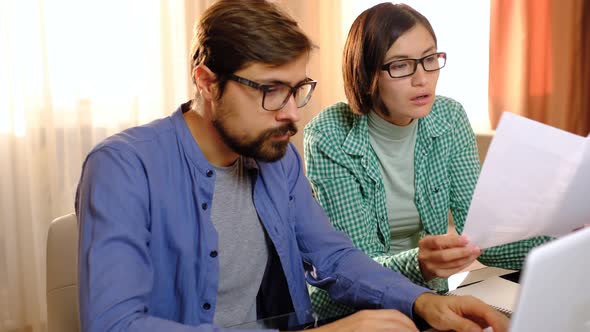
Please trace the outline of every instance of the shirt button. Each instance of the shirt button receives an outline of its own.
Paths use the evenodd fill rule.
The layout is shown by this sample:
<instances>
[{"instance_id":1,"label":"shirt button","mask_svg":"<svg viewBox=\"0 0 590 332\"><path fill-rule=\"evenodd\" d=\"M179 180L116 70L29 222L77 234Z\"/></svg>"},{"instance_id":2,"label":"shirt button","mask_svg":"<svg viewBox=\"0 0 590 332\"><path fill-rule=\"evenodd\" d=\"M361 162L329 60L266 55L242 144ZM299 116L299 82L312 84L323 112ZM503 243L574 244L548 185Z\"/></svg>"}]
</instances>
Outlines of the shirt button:
<instances>
[{"instance_id":1,"label":"shirt button","mask_svg":"<svg viewBox=\"0 0 590 332\"><path fill-rule=\"evenodd\" d=\"M208 177L212 177L214 173L212 170L207 170L206 175Z\"/></svg>"},{"instance_id":2,"label":"shirt button","mask_svg":"<svg viewBox=\"0 0 590 332\"><path fill-rule=\"evenodd\" d=\"M218 256L218 252L214 250L215 251L211 251L210 253L210 257L214 258Z\"/></svg>"},{"instance_id":3,"label":"shirt button","mask_svg":"<svg viewBox=\"0 0 590 332\"><path fill-rule=\"evenodd\" d=\"M204 303L202 307L204 308L202 309L209 310L211 307L212 306L208 303Z\"/></svg>"},{"instance_id":4,"label":"shirt button","mask_svg":"<svg viewBox=\"0 0 590 332\"><path fill-rule=\"evenodd\" d=\"M203 210L207 210L208 206L208 204L206 203L202 203L202 205L201 205Z\"/></svg>"}]
</instances>

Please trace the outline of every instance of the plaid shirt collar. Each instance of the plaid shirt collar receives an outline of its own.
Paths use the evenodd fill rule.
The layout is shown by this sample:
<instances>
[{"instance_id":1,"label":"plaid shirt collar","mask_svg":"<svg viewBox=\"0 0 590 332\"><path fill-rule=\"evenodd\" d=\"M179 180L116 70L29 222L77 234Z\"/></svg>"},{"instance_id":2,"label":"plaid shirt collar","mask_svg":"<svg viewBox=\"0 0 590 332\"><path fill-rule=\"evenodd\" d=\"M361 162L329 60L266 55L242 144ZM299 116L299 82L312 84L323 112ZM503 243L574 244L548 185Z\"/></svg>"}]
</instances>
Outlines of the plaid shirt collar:
<instances>
[{"instance_id":1,"label":"plaid shirt collar","mask_svg":"<svg viewBox=\"0 0 590 332\"><path fill-rule=\"evenodd\" d=\"M365 156L369 146L368 123L368 117L366 114L360 115L355 114L352 127L343 143L343 149L347 154L357 156ZM437 113L438 107L434 106L430 113L425 117L419 120L419 133L418 137L429 137L433 139L441 136L451 129L451 125ZM423 133L427 135L419 135Z\"/></svg>"}]
</instances>

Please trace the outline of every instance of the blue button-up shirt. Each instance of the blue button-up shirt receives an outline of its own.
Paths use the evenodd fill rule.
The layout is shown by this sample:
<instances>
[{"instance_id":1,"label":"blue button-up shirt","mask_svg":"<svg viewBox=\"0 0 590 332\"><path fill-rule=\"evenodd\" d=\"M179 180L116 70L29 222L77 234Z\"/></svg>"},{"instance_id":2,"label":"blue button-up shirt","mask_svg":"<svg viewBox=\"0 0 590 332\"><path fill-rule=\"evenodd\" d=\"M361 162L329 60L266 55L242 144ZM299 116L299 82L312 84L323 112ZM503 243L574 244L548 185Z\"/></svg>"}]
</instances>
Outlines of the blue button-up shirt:
<instances>
[{"instance_id":1,"label":"blue button-up shirt","mask_svg":"<svg viewBox=\"0 0 590 332\"><path fill-rule=\"evenodd\" d=\"M187 103L170 116L140 127L132 128L111 137L96 146L85 160L75 203L80 229L79 258L79 300L82 331L220 331L213 324L218 283L217 233L211 221L211 205L224 203L212 200L216 174L192 137L183 116ZM251 160L249 164L254 178L253 199L256 210L271 241L271 255L257 300L259 317L288 311L309 312L311 307L305 281L327 290L334 299L356 308L396 308L411 317L414 298L427 290L413 284L402 276L377 264L356 248L344 234L332 228L327 217L313 197L298 154L292 144L283 159L272 163Z\"/></svg>"}]
</instances>

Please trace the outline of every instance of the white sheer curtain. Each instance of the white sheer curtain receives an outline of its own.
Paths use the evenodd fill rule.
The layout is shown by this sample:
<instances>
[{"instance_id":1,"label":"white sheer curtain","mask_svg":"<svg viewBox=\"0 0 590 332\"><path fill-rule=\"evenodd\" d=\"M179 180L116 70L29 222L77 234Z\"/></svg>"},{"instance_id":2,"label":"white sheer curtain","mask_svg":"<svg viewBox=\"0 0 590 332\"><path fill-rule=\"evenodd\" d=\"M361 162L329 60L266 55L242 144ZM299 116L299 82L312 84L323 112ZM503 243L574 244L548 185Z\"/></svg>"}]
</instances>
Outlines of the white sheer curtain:
<instances>
[{"instance_id":1,"label":"white sheer curtain","mask_svg":"<svg viewBox=\"0 0 590 332\"><path fill-rule=\"evenodd\" d=\"M188 42L192 23L184 1L168 0L137 1L93 0L0 0L0 319L0 331L46 331L45 279L45 243L48 225L53 218L73 211L74 195L84 156L98 141L115 132L171 113L177 105L190 97L188 58Z\"/></svg>"},{"instance_id":2,"label":"white sheer curtain","mask_svg":"<svg viewBox=\"0 0 590 332\"><path fill-rule=\"evenodd\" d=\"M295 19L307 35L318 48L313 51L308 68L308 76L318 81L313 97L308 105L302 110L300 123L298 124L299 132L291 139L303 157L303 127L323 109L339 101L346 101L343 86L341 67L342 52L348 31L354 17L350 17L351 0L273 0Z\"/></svg>"}]
</instances>

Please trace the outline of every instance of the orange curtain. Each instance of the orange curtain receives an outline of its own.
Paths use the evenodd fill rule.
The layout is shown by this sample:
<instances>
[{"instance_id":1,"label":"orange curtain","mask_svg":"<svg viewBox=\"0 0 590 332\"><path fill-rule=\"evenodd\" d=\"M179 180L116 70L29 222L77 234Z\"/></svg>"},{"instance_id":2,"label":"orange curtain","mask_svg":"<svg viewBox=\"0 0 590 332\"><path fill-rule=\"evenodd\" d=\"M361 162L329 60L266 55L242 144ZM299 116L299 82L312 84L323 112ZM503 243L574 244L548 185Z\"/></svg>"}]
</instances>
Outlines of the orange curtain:
<instances>
[{"instance_id":1,"label":"orange curtain","mask_svg":"<svg viewBox=\"0 0 590 332\"><path fill-rule=\"evenodd\" d=\"M581 40L581 51L579 54L579 61L581 63L579 75L582 82L580 90L580 103L581 113L579 119L573 119L578 122L579 127L575 131L582 134L586 132L587 134L590 130L590 1L586 0L583 2L581 27L582 25Z\"/></svg>"},{"instance_id":2,"label":"orange curtain","mask_svg":"<svg viewBox=\"0 0 590 332\"><path fill-rule=\"evenodd\" d=\"M588 22L590 6L587 0L495 0L491 2L489 108L492 128L496 128L502 112L507 111L522 115L537 121L581 135L587 135L590 130L590 41L589 26L582 23Z\"/></svg>"}]
</instances>

